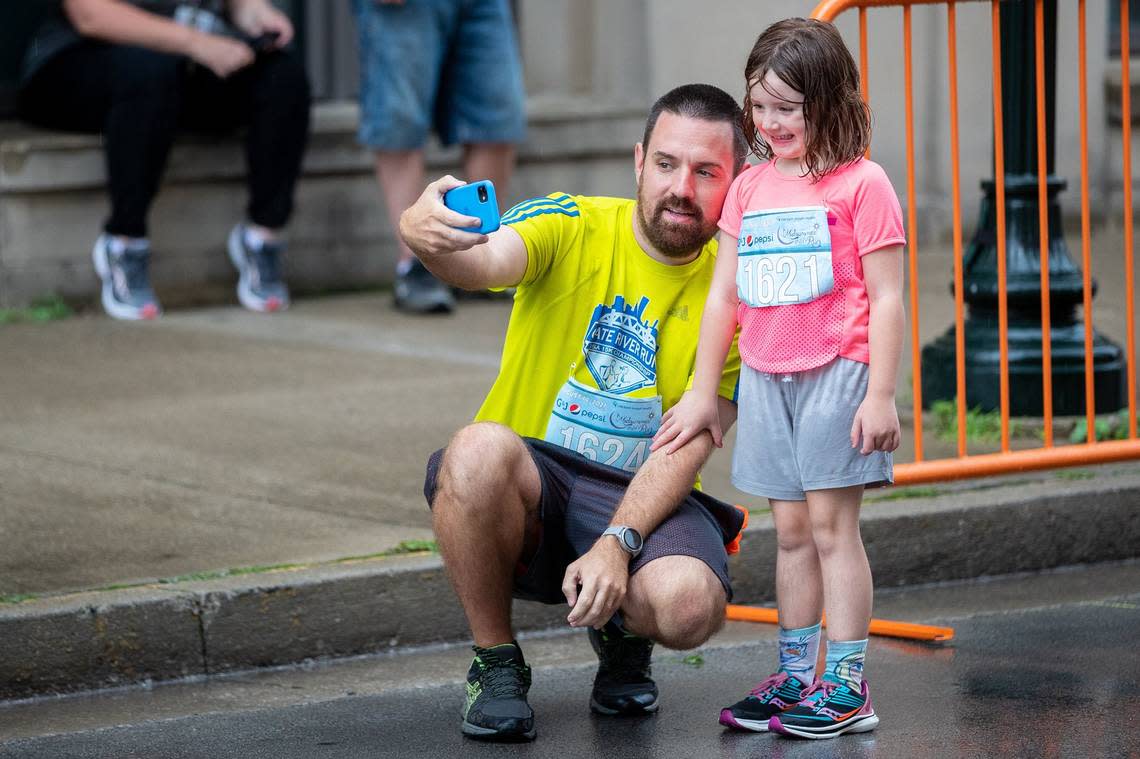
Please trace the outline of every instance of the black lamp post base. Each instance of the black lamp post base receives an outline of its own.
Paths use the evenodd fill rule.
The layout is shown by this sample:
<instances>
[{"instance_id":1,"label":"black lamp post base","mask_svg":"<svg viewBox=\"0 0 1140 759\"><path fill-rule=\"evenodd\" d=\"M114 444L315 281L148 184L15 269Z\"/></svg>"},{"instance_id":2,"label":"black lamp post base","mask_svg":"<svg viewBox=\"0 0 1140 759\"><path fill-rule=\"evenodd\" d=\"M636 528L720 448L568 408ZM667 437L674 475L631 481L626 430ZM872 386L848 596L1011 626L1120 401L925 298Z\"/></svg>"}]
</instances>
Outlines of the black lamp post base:
<instances>
[{"instance_id":1,"label":"black lamp post base","mask_svg":"<svg viewBox=\"0 0 1140 759\"><path fill-rule=\"evenodd\" d=\"M1000 409L1000 353L997 320L970 318L965 323L966 383L967 407L990 411ZM1040 323L1010 323L1008 331L1009 353L1010 415L1015 416L1043 416L1043 400ZM1077 416L1085 414L1084 326L1078 322L1051 328L1053 413L1062 416ZM1098 334L1094 334L1093 348L1095 404L1097 413L1113 412L1127 405L1125 357L1121 348ZM955 366L956 354L954 328L922 348L922 365L933 370L923 372L922 383L923 405L928 408L934 401L957 398Z\"/></svg>"}]
</instances>

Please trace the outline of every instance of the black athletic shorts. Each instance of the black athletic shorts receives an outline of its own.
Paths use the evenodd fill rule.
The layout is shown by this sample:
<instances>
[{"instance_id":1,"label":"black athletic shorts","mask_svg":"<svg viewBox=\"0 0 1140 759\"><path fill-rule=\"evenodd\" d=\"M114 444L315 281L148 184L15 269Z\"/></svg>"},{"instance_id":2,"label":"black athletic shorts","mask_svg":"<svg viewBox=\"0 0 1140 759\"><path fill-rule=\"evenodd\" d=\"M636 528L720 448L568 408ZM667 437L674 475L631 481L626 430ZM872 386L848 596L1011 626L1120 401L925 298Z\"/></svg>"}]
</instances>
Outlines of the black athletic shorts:
<instances>
[{"instance_id":1,"label":"black athletic shorts","mask_svg":"<svg viewBox=\"0 0 1140 759\"><path fill-rule=\"evenodd\" d=\"M633 475L628 472L593 461L560 446L532 438L523 438L539 471L542 487L540 504L541 536L538 548L532 556L524 558L515 575L514 597L553 604L566 603L561 587L567 566L587 551L607 527ZM703 560L718 577L731 601L732 593L727 567L727 554L735 550L746 519L746 512L693 489L675 512L646 538L643 550L630 564L631 576L652 559L672 555L687 555ZM444 449L432 453L427 466L424 492L430 508L434 499L438 472Z\"/></svg>"}]
</instances>

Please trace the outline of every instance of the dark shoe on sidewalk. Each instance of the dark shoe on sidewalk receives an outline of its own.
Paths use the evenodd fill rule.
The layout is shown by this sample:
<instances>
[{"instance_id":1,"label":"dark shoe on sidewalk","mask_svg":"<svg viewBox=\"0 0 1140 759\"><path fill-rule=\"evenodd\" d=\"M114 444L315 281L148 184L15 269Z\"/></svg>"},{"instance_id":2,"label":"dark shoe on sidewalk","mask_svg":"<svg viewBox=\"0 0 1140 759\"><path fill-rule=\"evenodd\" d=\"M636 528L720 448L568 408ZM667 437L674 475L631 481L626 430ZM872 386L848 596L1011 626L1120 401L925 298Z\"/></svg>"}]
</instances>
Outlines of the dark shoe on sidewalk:
<instances>
[{"instance_id":1,"label":"dark shoe on sidewalk","mask_svg":"<svg viewBox=\"0 0 1140 759\"><path fill-rule=\"evenodd\" d=\"M394 304L397 309L405 312L421 314L432 313L451 313L455 307L455 299L450 288L439 280L417 259L413 259L410 269L403 274L397 274L394 286Z\"/></svg>"},{"instance_id":2,"label":"dark shoe on sidewalk","mask_svg":"<svg viewBox=\"0 0 1140 759\"><path fill-rule=\"evenodd\" d=\"M161 307L150 284L148 271L150 255L150 248L146 240L137 240L125 245L108 234L101 234L97 239L92 252L95 269L102 282L101 301L105 312L113 318L123 320L147 320L156 318L161 312Z\"/></svg>"},{"instance_id":3,"label":"dark shoe on sidewalk","mask_svg":"<svg viewBox=\"0 0 1140 759\"><path fill-rule=\"evenodd\" d=\"M466 699L463 712L462 732L470 737L491 741L515 742L533 740L536 736L533 712L526 699L531 683L531 669L525 662L520 648L514 642L488 648L473 647L475 655L466 679Z\"/></svg>"},{"instance_id":4,"label":"dark shoe on sidewalk","mask_svg":"<svg viewBox=\"0 0 1140 759\"><path fill-rule=\"evenodd\" d=\"M611 620L601 630L589 629L588 633L591 644L599 658L599 666L595 679L589 705L594 712L605 715L637 715L655 712L658 707L658 689L651 677L651 657L654 643L650 640L633 635L623 630Z\"/></svg>"}]
</instances>

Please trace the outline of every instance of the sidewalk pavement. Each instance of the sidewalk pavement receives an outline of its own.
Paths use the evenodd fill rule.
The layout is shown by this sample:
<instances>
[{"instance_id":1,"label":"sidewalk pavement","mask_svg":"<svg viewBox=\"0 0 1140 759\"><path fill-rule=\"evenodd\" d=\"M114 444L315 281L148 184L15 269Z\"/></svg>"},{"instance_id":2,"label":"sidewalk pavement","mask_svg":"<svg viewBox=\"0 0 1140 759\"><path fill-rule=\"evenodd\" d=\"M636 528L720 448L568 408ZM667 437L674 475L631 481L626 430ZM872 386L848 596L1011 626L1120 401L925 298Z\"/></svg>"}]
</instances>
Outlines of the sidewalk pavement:
<instances>
[{"instance_id":1,"label":"sidewalk pavement","mask_svg":"<svg viewBox=\"0 0 1140 759\"><path fill-rule=\"evenodd\" d=\"M494 376L510 304L484 301L463 302L457 314L434 319L393 313L384 294L303 299L282 315L263 316L232 307L171 312L155 323L123 324L92 313L59 322L0 327L0 504L0 699L133 683L465 639L467 629L434 553L402 555L432 537L421 488L426 457L472 416ZM891 586L1140 556L1140 461L1068 474L1051 472L913 491L872 494L864 515L864 536L878 585ZM775 533L760 504L727 485L731 440L706 467L706 489L757 510L733 570L740 603L772 599ZM564 609L519 603L519 627L532 629L562 624ZM926 311L924 333L937 334L950 318ZM927 279L945 293L944 276Z\"/></svg>"}]
</instances>

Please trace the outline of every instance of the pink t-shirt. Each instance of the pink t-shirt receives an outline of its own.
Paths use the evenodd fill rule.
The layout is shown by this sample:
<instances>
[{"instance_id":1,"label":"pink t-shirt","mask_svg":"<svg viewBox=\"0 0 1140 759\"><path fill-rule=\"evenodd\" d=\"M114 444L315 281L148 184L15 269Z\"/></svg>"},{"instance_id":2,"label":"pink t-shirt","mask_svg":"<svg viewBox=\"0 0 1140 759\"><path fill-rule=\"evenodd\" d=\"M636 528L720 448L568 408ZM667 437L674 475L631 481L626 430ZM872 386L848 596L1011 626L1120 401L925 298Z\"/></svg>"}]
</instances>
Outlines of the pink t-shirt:
<instances>
[{"instance_id":1,"label":"pink t-shirt","mask_svg":"<svg viewBox=\"0 0 1140 759\"><path fill-rule=\"evenodd\" d=\"M739 344L742 361L755 370L772 373L798 372L821 366L840 356L869 364L868 326L869 304L860 257L884 247L906 244L899 201L883 169L876 163L861 158L814 183L808 177L784 176L770 162L748 168L737 177L729 191L719 223L720 229L738 239L738 251L746 250L745 240L740 240L743 218L756 212L821 207L819 221L825 211L830 239L833 289L813 300L786 305L750 306L741 300L737 313L740 330ZM740 255L738 260L744 265L747 256Z\"/></svg>"}]
</instances>

